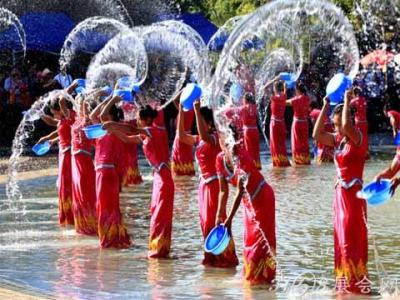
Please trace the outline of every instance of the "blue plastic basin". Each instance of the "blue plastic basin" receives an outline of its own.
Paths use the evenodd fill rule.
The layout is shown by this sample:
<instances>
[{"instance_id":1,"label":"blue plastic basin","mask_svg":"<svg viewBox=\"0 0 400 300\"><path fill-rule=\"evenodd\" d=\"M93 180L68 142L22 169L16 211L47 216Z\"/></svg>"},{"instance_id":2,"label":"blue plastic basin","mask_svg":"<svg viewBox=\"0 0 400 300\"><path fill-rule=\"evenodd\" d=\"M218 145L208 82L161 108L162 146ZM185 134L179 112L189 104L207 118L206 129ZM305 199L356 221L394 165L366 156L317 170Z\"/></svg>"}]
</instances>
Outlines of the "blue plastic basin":
<instances>
[{"instance_id":1,"label":"blue plastic basin","mask_svg":"<svg viewBox=\"0 0 400 300\"><path fill-rule=\"evenodd\" d=\"M182 104L183 108L184 111L188 111L193 109L193 105L196 100L200 98L202 94L202 90L200 86L194 83L190 83L185 87L180 96L180 103Z\"/></svg>"},{"instance_id":2,"label":"blue plastic basin","mask_svg":"<svg viewBox=\"0 0 400 300\"><path fill-rule=\"evenodd\" d=\"M114 91L114 96L118 96L122 98L123 101L128 102L133 102L134 100L134 96L133 98L132 91L130 90L123 90L119 89Z\"/></svg>"},{"instance_id":3,"label":"blue plastic basin","mask_svg":"<svg viewBox=\"0 0 400 300\"><path fill-rule=\"evenodd\" d=\"M32 148L33 151L36 155L41 156L45 154L50 150L51 146L49 141L46 141L46 142L34 145Z\"/></svg>"},{"instance_id":4,"label":"blue plastic basin","mask_svg":"<svg viewBox=\"0 0 400 300\"><path fill-rule=\"evenodd\" d=\"M296 84L296 82L295 75L291 73L285 72L281 72L279 76L280 80L285 81L285 83L288 89L292 89L295 88Z\"/></svg>"},{"instance_id":5,"label":"blue plastic basin","mask_svg":"<svg viewBox=\"0 0 400 300\"><path fill-rule=\"evenodd\" d=\"M219 225L212 229L210 233L208 235L204 243L204 248L205 252L214 254L215 255L219 255L225 250L229 243L231 238L226 227L222 225Z\"/></svg>"},{"instance_id":6,"label":"blue plastic basin","mask_svg":"<svg viewBox=\"0 0 400 300\"><path fill-rule=\"evenodd\" d=\"M347 89L351 87L352 84L352 80L344 74L342 73L338 73L330 80L326 88L326 94L328 97L332 105L336 105L342 103L344 99L344 95Z\"/></svg>"},{"instance_id":7,"label":"blue plastic basin","mask_svg":"<svg viewBox=\"0 0 400 300\"><path fill-rule=\"evenodd\" d=\"M108 132L102 128L102 124L94 124L96 125L91 125L83 128L83 130L88 139L94 139L99 138L103 136Z\"/></svg>"},{"instance_id":8,"label":"blue plastic basin","mask_svg":"<svg viewBox=\"0 0 400 300\"><path fill-rule=\"evenodd\" d=\"M391 181L387 179L383 179L379 181L380 182L376 181L372 182L364 186L362 190L356 194L358 197L366 200L369 205L374 206L378 206L383 204L390 200L391 196L392 196L391 191Z\"/></svg>"},{"instance_id":9,"label":"blue plastic basin","mask_svg":"<svg viewBox=\"0 0 400 300\"><path fill-rule=\"evenodd\" d=\"M394 145L399 146L400 146L400 131L398 131L396 136L394 140Z\"/></svg>"}]
</instances>

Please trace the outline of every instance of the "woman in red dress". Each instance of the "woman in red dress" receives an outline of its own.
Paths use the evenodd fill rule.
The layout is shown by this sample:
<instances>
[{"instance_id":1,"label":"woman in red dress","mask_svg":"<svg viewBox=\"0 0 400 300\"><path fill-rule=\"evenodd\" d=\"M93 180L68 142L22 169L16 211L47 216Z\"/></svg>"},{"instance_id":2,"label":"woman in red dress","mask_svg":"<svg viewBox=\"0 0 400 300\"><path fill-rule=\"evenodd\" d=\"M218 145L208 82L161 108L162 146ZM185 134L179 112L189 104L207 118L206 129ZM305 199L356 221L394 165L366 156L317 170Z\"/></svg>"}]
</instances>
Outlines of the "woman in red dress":
<instances>
[{"instance_id":1,"label":"woman in red dress","mask_svg":"<svg viewBox=\"0 0 400 300\"><path fill-rule=\"evenodd\" d=\"M362 133L366 140L367 145L368 143L368 131L367 110L367 100L362 95L362 91L360 87L355 87L354 90L354 96L355 96L351 101L351 107L355 109L355 125Z\"/></svg>"},{"instance_id":2,"label":"woman in red dress","mask_svg":"<svg viewBox=\"0 0 400 300\"><path fill-rule=\"evenodd\" d=\"M275 279L276 271L276 259L275 212L275 198L273 190L266 182L264 178L255 165L252 159L242 145L236 144L233 148L233 156L226 145L221 144L224 150L218 154L216 164L217 172L219 177L220 187L219 205L217 215L217 224L224 223L231 231L232 220L240 204L241 199L243 201L244 231L244 263L243 274L247 283L254 284L271 283ZM226 206L229 192L228 183L237 186L237 193L230 214L224 222L224 217L226 214ZM235 139L239 138L235 131ZM238 162L235 166L233 161Z\"/></svg>"},{"instance_id":3,"label":"woman in red dress","mask_svg":"<svg viewBox=\"0 0 400 300\"><path fill-rule=\"evenodd\" d=\"M314 130L313 136L319 142L325 145L335 148L335 161L337 168L338 178L336 186L336 195L333 206L334 212L334 239L336 288L339 293L353 292L356 293L362 293L366 291L364 284L368 284L368 273L367 269L368 253L367 208L365 201L357 197L357 192L361 190L363 174L367 150L367 144L360 130L356 128L351 117L350 106L350 96L348 92L345 97L344 105L340 105L336 107L333 113L333 120L335 128L335 133L326 132L324 128L324 116L328 113L329 107L329 100L325 98L323 107Z\"/></svg>"},{"instance_id":4,"label":"woman in red dress","mask_svg":"<svg viewBox=\"0 0 400 300\"><path fill-rule=\"evenodd\" d=\"M156 127L160 132L160 139L161 137L160 143L160 147L162 147L166 157L169 157L169 142L168 133L165 124L164 114L164 110L161 108L157 108L157 105L153 105L153 108L156 109L158 113L156 118L154 120L154 127Z\"/></svg>"},{"instance_id":5,"label":"woman in red dress","mask_svg":"<svg viewBox=\"0 0 400 300\"><path fill-rule=\"evenodd\" d=\"M291 165L287 156L286 141L286 134L285 113L287 96L286 95L286 87L283 81L277 81L274 85L274 94L271 98L271 111L270 134L270 149L272 161L274 167L286 167Z\"/></svg>"},{"instance_id":6,"label":"woman in red dress","mask_svg":"<svg viewBox=\"0 0 400 300\"><path fill-rule=\"evenodd\" d=\"M180 106L178 118L178 129L179 139L184 143L191 146L196 146L195 155L201 171L200 181L198 191L198 202L201 228L204 240L208 236L209 232L214 228L216 221L216 216L218 207L219 183L215 164L217 155L221 151L215 128L213 114L212 110L206 107L200 108L200 102L196 101L194 107L199 135L191 135L185 132L184 127L184 114ZM226 250L221 254L216 256L210 253L204 253L203 265L218 267L234 267L238 265L238 259L235 252L235 246L232 238ZM221 215L222 220L225 221L227 215Z\"/></svg>"},{"instance_id":7,"label":"woman in red dress","mask_svg":"<svg viewBox=\"0 0 400 300\"><path fill-rule=\"evenodd\" d=\"M194 162L193 151L193 147L181 142L179 138L178 134L177 134L174 141L172 149L172 171L175 176L186 176L184 175L190 176L195 175ZM184 128L187 133L191 133L191 130L195 115L193 109L188 111L184 112L185 116L185 121Z\"/></svg>"},{"instance_id":8,"label":"woman in red dress","mask_svg":"<svg viewBox=\"0 0 400 300\"><path fill-rule=\"evenodd\" d=\"M397 147L395 156L390 166L378 174L375 179L377 180L385 178L386 179L393 179L400 170L400 145L397 146ZM388 105L385 105L384 110L384 114L390 119L390 123L392 128L393 136L395 138L400 129L400 113L397 111L389 109Z\"/></svg>"},{"instance_id":9,"label":"woman in red dress","mask_svg":"<svg viewBox=\"0 0 400 300\"><path fill-rule=\"evenodd\" d=\"M310 165L309 136L309 131L308 118L310 102L309 98L306 93L306 86L302 83L297 83L296 88L296 96L293 98L286 101L286 104L293 107L294 115L291 133L292 157L294 164L299 165Z\"/></svg>"},{"instance_id":10,"label":"woman in red dress","mask_svg":"<svg viewBox=\"0 0 400 300\"><path fill-rule=\"evenodd\" d=\"M257 124L258 117L257 112L257 108L253 94L247 92L244 97L244 103L240 109L240 115L242 122L243 126L244 138L244 144L245 148L250 155L253 159L256 165L259 170L262 168L260 158L260 141L259 132Z\"/></svg>"},{"instance_id":11,"label":"woman in red dress","mask_svg":"<svg viewBox=\"0 0 400 300\"><path fill-rule=\"evenodd\" d=\"M72 203L72 181L71 158L71 127L75 120L75 112L71 109L68 108L69 103L66 98L61 96L51 100L50 105L50 110L54 117L54 118L46 115L42 118L44 122L50 125L57 125L57 130L47 136L40 139L38 143L49 141L55 143L58 136L59 148L59 164L57 185L58 189L59 207L59 224L62 226L71 225L75 225Z\"/></svg>"},{"instance_id":12,"label":"woman in red dress","mask_svg":"<svg viewBox=\"0 0 400 300\"><path fill-rule=\"evenodd\" d=\"M318 164L321 164L327 162L333 162L334 160L334 148L332 147L327 146L317 142L315 142L316 152L316 160ZM318 109L313 109L310 113L310 117L312 125L315 126L317 120L322 110ZM332 124L328 116L329 115L325 115L324 120L325 131L328 132L333 133L334 129Z\"/></svg>"},{"instance_id":13,"label":"woman in red dress","mask_svg":"<svg viewBox=\"0 0 400 300\"><path fill-rule=\"evenodd\" d=\"M122 181L122 186L124 187L141 184L143 182L138 163L138 155L137 144L131 144L125 143L125 154L126 160L124 164L124 170L125 168L124 175ZM137 121L135 120L136 110L136 106L130 103L125 102L122 107L124 114L124 123L130 124L134 127L138 126L137 125Z\"/></svg>"},{"instance_id":14,"label":"woman in red dress","mask_svg":"<svg viewBox=\"0 0 400 300\"><path fill-rule=\"evenodd\" d=\"M95 162L96 178L97 211L98 223L98 232L101 248L128 248L131 244L130 237L124 224L120 208L120 199L119 195L124 171L123 163L125 159L124 154L126 150L125 145L114 133L110 132L96 140ZM103 123L109 121L119 122L123 116L122 110L118 109L114 104L121 100L119 97L114 97L100 104L91 114L91 119L95 121L100 112L100 121Z\"/></svg>"},{"instance_id":15,"label":"woman in red dress","mask_svg":"<svg viewBox=\"0 0 400 300\"><path fill-rule=\"evenodd\" d=\"M168 158L159 143L162 139L162 135L158 129L154 126L154 120L157 116L157 112L149 105L139 111L139 128L140 135L136 135L134 128L127 128L115 123L111 123L105 124L105 128L118 135L124 141L128 143L143 143L143 150L146 158L153 169L153 187L151 205L151 211L150 230L148 258L168 258L170 251L171 243L173 212L174 190L174 184L169 166Z\"/></svg>"},{"instance_id":16,"label":"woman in red dress","mask_svg":"<svg viewBox=\"0 0 400 300\"><path fill-rule=\"evenodd\" d=\"M97 228L96 202L96 176L92 159L92 151L93 145L92 141L88 139L83 131L83 127L90 125L89 115L89 110L84 99L75 99L81 101L79 113L72 127L72 190L73 210L75 221L75 228L77 233L89 235L97 235L98 226Z\"/></svg>"}]
</instances>

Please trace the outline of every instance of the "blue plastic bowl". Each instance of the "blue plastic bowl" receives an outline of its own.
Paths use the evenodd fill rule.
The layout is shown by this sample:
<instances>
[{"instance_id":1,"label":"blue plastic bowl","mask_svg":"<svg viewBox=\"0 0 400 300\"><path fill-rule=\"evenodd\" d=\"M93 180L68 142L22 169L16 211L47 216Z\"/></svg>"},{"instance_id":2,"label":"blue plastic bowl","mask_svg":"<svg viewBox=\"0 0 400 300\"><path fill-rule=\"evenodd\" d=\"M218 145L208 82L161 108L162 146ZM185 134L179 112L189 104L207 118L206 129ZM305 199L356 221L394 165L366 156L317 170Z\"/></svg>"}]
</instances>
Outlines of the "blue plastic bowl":
<instances>
[{"instance_id":1,"label":"blue plastic bowl","mask_svg":"<svg viewBox=\"0 0 400 300\"><path fill-rule=\"evenodd\" d=\"M281 78L279 79L286 82L287 81L292 81L293 75L290 73L286 72L281 72L283 73L280 73L279 77Z\"/></svg>"},{"instance_id":2,"label":"blue plastic bowl","mask_svg":"<svg viewBox=\"0 0 400 300\"><path fill-rule=\"evenodd\" d=\"M134 100L134 96L133 98L132 91L130 90L121 90L119 89L114 91L114 96L118 96L122 98L123 101L128 102L133 102Z\"/></svg>"},{"instance_id":3,"label":"blue plastic bowl","mask_svg":"<svg viewBox=\"0 0 400 300\"><path fill-rule=\"evenodd\" d=\"M81 79L75 79L75 81L78 85L78 87L84 87L85 89L86 85L86 80L84 79L79 78Z\"/></svg>"},{"instance_id":4,"label":"blue plastic bowl","mask_svg":"<svg viewBox=\"0 0 400 300\"><path fill-rule=\"evenodd\" d=\"M79 94L84 94L86 91L85 87L78 86L75 90L76 93Z\"/></svg>"},{"instance_id":5,"label":"blue plastic bowl","mask_svg":"<svg viewBox=\"0 0 400 300\"><path fill-rule=\"evenodd\" d=\"M280 80L285 81L285 83L288 89L291 89L295 88L296 84L295 75L291 73L285 72L281 72L279 76Z\"/></svg>"},{"instance_id":6,"label":"blue plastic bowl","mask_svg":"<svg viewBox=\"0 0 400 300\"><path fill-rule=\"evenodd\" d=\"M347 89L351 87L352 81L349 77L342 73L338 73L330 80L326 88L326 94L328 97L332 105L336 105L342 103L344 99L344 95Z\"/></svg>"},{"instance_id":7,"label":"blue plastic bowl","mask_svg":"<svg viewBox=\"0 0 400 300\"><path fill-rule=\"evenodd\" d=\"M132 90L134 84L132 78L128 76L124 76L119 79L118 78L117 85L119 89L129 90Z\"/></svg>"},{"instance_id":8,"label":"blue plastic bowl","mask_svg":"<svg viewBox=\"0 0 400 300\"><path fill-rule=\"evenodd\" d=\"M110 96L111 94L112 96L113 90L110 86L104 86L101 90L107 93L107 96L106 97Z\"/></svg>"},{"instance_id":9,"label":"blue plastic bowl","mask_svg":"<svg viewBox=\"0 0 400 300\"><path fill-rule=\"evenodd\" d=\"M180 103L182 104L183 108L184 111L188 111L193 109L193 105L196 100L200 98L202 94L202 90L200 86L198 84L190 83L184 88L180 96Z\"/></svg>"},{"instance_id":10,"label":"blue plastic bowl","mask_svg":"<svg viewBox=\"0 0 400 300\"><path fill-rule=\"evenodd\" d=\"M219 225L212 229L210 233L208 235L204 243L204 248L205 252L214 254L215 255L219 255L225 250L229 243L231 238L226 227L222 225Z\"/></svg>"},{"instance_id":11,"label":"blue plastic bowl","mask_svg":"<svg viewBox=\"0 0 400 300\"><path fill-rule=\"evenodd\" d=\"M244 93L243 89L240 84L234 83L233 83L230 88L230 95L232 99L236 102L238 102L242 97Z\"/></svg>"},{"instance_id":12,"label":"blue plastic bowl","mask_svg":"<svg viewBox=\"0 0 400 300\"><path fill-rule=\"evenodd\" d=\"M36 155L41 156L45 154L50 150L51 146L49 141L46 141L46 142L34 145L32 148L33 151Z\"/></svg>"},{"instance_id":13,"label":"blue plastic bowl","mask_svg":"<svg viewBox=\"0 0 400 300\"><path fill-rule=\"evenodd\" d=\"M390 200L391 196L392 196L391 191L391 181L387 179L383 179L378 182L376 181L370 183L363 187L363 189L358 193L357 194L358 197L366 200L369 205L374 206L378 206L383 204Z\"/></svg>"},{"instance_id":14,"label":"blue plastic bowl","mask_svg":"<svg viewBox=\"0 0 400 300\"><path fill-rule=\"evenodd\" d=\"M400 131L398 131L396 136L394 140L394 145L399 146L400 146Z\"/></svg>"},{"instance_id":15,"label":"blue plastic bowl","mask_svg":"<svg viewBox=\"0 0 400 300\"><path fill-rule=\"evenodd\" d=\"M91 125L83 128L83 130L88 139L95 139L99 138L103 136L108 132L102 128L102 124L94 124L96 125Z\"/></svg>"}]
</instances>

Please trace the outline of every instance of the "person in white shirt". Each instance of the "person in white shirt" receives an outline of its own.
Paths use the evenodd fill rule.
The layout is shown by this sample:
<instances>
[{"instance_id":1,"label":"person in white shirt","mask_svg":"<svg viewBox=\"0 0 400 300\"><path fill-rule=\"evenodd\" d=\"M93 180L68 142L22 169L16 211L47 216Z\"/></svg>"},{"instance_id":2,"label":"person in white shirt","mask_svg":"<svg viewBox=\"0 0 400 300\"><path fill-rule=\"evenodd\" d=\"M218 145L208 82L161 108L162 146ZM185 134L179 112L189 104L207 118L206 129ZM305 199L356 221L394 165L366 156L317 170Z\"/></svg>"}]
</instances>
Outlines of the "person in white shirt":
<instances>
[{"instance_id":1,"label":"person in white shirt","mask_svg":"<svg viewBox=\"0 0 400 300\"><path fill-rule=\"evenodd\" d=\"M73 80L71 75L67 74L65 65L61 65L60 67L60 71L54 78L64 89L68 87L72 84Z\"/></svg>"}]
</instances>

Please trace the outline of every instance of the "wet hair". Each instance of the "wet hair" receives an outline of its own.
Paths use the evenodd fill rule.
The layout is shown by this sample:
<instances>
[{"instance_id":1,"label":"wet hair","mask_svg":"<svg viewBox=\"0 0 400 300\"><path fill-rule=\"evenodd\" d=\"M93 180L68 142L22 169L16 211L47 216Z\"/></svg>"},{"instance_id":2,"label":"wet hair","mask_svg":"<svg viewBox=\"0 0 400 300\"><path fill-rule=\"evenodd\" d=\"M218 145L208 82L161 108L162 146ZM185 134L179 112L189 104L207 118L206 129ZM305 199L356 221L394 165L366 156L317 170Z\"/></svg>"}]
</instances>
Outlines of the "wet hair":
<instances>
[{"instance_id":1,"label":"wet hair","mask_svg":"<svg viewBox=\"0 0 400 300\"><path fill-rule=\"evenodd\" d=\"M301 94L306 95L307 93L307 89L304 83L300 82L299 81L296 85L296 88Z\"/></svg>"},{"instance_id":2,"label":"wet hair","mask_svg":"<svg viewBox=\"0 0 400 300\"><path fill-rule=\"evenodd\" d=\"M59 111L60 110L59 99L57 98L53 98L50 102L49 106L50 108L51 109L55 111Z\"/></svg>"},{"instance_id":3,"label":"wet hair","mask_svg":"<svg viewBox=\"0 0 400 300\"><path fill-rule=\"evenodd\" d=\"M281 92L285 91L284 90L284 82L280 80L276 82L275 82L274 86L276 90L276 91Z\"/></svg>"},{"instance_id":4,"label":"wet hair","mask_svg":"<svg viewBox=\"0 0 400 300\"><path fill-rule=\"evenodd\" d=\"M110 109L109 113L113 120L113 121L117 122L123 119L123 112L121 108L119 108L115 105L113 105Z\"/></svg>"},{"instance_id":5,"label":"wet hair","mask_svg":"<svg viewBox=\"0 0 400 300\"><path fill-rule=\"evenodd\" d=\"M158 113L158 111L154 109L149 105L145 105L147 106L141 108L139 112L139 118L142 120L149 118L151 119L155 119L157 117Z\"/></svg>"},{"instance_id":6,"label":"wet hair","mask_svg":"<svg viewBox=\"0 0 400 300\"><path fill-rule=\"evenodd\" d=\"M361 95L362 93L362 89L359 87L355 87L353 90L355 96L357 96L357 97Z\"/></svg>"},{"instance_id":7,"label":"wet hair","mask_svg":"<svg viewBox=\"0 0 400 300\"><path fill-rule=\"evenodd\" d=\"M61 111L60 110L59 98L57 97L58 98L54 98L51 100L49 105L50 109L57 111ZM72 109L73 107L73 103L72 105L71 101L67 100L66 103L67 109Z\"/></svg>"},{"instance_id":8,"label":"wet hair","mask_svg":"<svg viewBox=\"0 0 400 300\"><path fill-rule=\"evenodd\" d=\"M340 104L338 105L333 109L332 116L339 115L339 114L341 115L343 111L344 107L344 104Z\"/></svg>"},{"instance_id":9,"label":"wet hair","mask_svg":"<svg viewBox=\"0 0 400 300\"><path fill-rule=\"evenodd\" d=\"M245 92L244 98L247 103L255 104L255 99L253 94L249 92L247 92L246 94Z\"/></svg>"},{"instance_id":10,"label":"wet hair","mask_svg":"<svg viewBox=\"0 0 400 300\"><path fill-rule=\"evenodd\" d=\"M210 123L213 128L214 130L215 128L215 124L214 120L213 113L212 109L211 109L207 107L201 107L200 110L200 112L202 116L205 121L205 122Z\"/></svg>"},{"instance_id":11,"label":"wet hair","mask_svg":"<svg viewBox=\"0 0 400 300\"><path fill-rule=\"evenodd\" d=\"M344 108L344 104L340 104L338 105L334 108L334 109L332 113L332 117L336 115L342 114ZM356 109L354 108L350 108L350 112L351 118L354 122L355 112L356 114Z\"/></svg>"}]
</instances>

